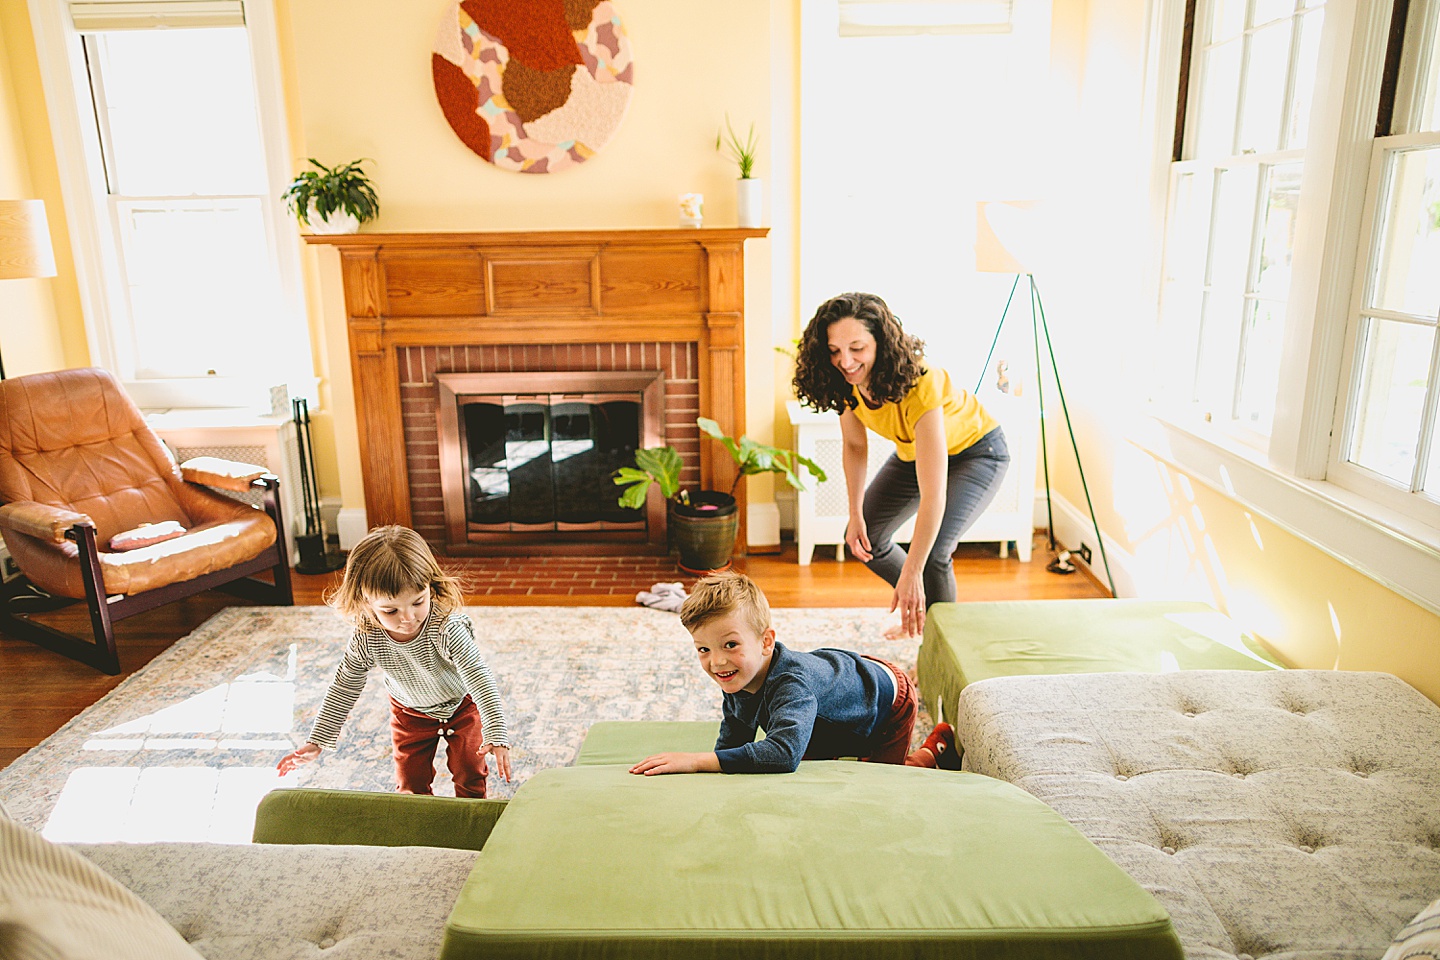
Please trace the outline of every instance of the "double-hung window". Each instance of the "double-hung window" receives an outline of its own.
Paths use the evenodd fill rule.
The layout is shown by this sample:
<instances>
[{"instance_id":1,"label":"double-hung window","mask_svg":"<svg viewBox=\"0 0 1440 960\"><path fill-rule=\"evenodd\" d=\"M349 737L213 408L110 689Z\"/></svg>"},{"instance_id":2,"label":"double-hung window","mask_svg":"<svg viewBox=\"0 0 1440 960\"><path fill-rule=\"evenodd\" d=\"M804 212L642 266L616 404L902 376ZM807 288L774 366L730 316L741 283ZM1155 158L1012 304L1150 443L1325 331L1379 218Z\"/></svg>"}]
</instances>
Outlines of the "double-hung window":
<instances>
[{"instance_id":1,"label":"double-hung window","mask_svg":"<svg viewBox=\"0 0 1440 960\"><path fill-rule=\"evenodd\" d=\"M1172 168L1162 311L1166 366L1164 401L1225 427L1254 446L1264 446L1273 420L1296 233L1296 213L1305 170L1305 151L1324 12L1323 3L1291 0L1204 0L1197 6L1189 64L1191 76L1179 146Z\"/></svg>"},{"instance_id":2,"label":"double-hung window","mask_svg":"<svg viewBox=\"0 0 1440 960\"><path fill-rule=\"evenodd\" d=\"M49 103L57 117L57 151L74 229L93 360L116 372L141 406L268 406L268 387L285 383L306 394L314 376L294 236L279 199L288 167L270 0L147 0L143 2L31 0Z\"/></svg>"},{"instance_id":3,"label":"double-hung window","mask_svg":"<svg viewBox=\"0 0 1440 960\"><path fill-rule=\"evenodd\" d=\"M1346 392L1334 425L1328 478L1440 527L1440 338L1436 331L1440 313L1440 88L1440 2L1410 4L1389 123L1374 141L1364 228L1361 235L1342 384Z\"/></svg>"},{"instance_id":4,"label":"double-hung window","mask_svg":"<svg viewBox=\"0 0 1440 960\"><path fill-rule=\"evenodd\" d=\"M1434 610L1440 607L1440 124L1440 0L1190 0L1176 73L1181 79L1170 155L1155 405L1164 438L1157 452L1334 555ZM1176 7L1157 0L1159 33L1177 36Z\"/></svg>"}]
</instances>

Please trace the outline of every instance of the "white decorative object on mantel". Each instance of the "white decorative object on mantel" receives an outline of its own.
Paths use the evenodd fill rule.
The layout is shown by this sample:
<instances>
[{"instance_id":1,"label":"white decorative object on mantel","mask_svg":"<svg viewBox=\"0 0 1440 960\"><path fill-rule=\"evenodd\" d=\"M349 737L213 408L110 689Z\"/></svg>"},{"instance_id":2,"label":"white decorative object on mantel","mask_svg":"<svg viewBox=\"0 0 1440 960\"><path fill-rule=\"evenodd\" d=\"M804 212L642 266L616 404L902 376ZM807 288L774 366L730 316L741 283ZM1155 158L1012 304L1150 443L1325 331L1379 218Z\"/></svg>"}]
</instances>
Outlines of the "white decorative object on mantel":
<instances>
[{"instance_id":1,"label":"white decorative object on mantel","mask_svg":"<svg viewBox=\"0 0 1440 960\"><path fill-rule=\"evenodd\" d=\"M999 542L999 557L1008 557L1009 542L1014 541L1020 562L1030 561L1034 519L1036 460L1038 453L1038 414L1029 398L995 394L982 397L982 402L1004 429L1011 460L994 500L961 538L962 542ZM815 460L827 472L826 482L808 481L806 490L797 492L796 537L799 564L809 565L816 545L835 545L837 560L845 560L844 534L848 521L848 503L842 464L843 446L838 417L832 413L819 413L802 408L797 400L787 404L796 452ZM868 434L867 484L881 464L894 452L894 445L872 432ZM903 524L894 540L907 544L913 531L913 520Z\"/></svg>"},{"instance_id":2,"label":"white decorative object on mantel","mask_svg":"<svg viewBox=\"0 0 1440 960\"><path fill-rule=\"evenodd\" d=\"M761 227L763 205L763 181L758 178L741 178L736 181L737 195L738 227Z\"/></svg>"}]
</instances>

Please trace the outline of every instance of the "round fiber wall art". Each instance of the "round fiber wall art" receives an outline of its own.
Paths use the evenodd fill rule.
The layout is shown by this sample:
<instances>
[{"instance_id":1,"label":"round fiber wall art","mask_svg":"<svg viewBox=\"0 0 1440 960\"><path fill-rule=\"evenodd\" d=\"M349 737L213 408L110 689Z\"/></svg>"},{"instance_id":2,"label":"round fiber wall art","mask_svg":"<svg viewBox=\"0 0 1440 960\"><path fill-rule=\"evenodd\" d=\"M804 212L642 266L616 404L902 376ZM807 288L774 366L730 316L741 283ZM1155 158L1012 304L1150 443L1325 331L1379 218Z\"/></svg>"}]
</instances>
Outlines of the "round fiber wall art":
<instances>
[{"instance_id":1,"label":"round fiber wall art","mask_svg":"<svg viewBox=\"0 0 1440 960\"><path fill-rule=\"evenodd\" d=\"M585 161L606 144L620 125L633 88L633 67L628 39L611 0L465 0L447 5L431 60L436 97L452 129L471 150L498 167L525 173L552 173Z\"/></svg>"}]
</instances>

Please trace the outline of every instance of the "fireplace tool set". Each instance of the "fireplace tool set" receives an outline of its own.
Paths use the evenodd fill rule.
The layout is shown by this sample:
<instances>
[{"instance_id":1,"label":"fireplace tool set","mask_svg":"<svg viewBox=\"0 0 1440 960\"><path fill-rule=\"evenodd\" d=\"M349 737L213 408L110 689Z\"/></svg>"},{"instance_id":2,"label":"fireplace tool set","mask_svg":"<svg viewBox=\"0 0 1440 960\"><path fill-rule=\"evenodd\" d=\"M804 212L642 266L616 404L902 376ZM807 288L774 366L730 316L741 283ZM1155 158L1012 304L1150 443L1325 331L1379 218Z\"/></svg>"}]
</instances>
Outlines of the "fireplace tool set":
<instances>
[{"instance_id":1,"label":"fireplace tool set","mask_svg":"<svg viewBox=\"0 0 1440 960\"><path fill-rule=\"evenodd\" d=\"M319 574L333 571L343 566L345 562L337 550L332 552L328 548L321 514L311 435L307 400L303 398L292 398L292 419L295 427L298 465L304 515L304 533L296 536L296 545L299 558L294 569L303 574Z\"/></svg>"}]
</instances>

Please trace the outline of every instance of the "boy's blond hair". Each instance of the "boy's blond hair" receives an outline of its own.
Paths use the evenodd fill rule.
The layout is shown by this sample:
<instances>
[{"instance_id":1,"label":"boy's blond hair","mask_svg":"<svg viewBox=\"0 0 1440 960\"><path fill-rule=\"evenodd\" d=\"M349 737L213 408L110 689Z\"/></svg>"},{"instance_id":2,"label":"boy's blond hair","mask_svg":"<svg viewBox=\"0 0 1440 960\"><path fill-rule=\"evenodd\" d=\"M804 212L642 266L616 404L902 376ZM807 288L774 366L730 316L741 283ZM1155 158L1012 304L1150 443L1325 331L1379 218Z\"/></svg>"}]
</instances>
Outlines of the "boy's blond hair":
<instances>
[{"instance_id":1,"label":"boy's blond hair","mask_svg":"<svg viewBox=\"0 0 1440 960\"><path fill-rule=\"evenodd\" d=\"M755 583L745 575L732 572L710 574L697 582L691 594L683 603L679 612L682 625L693 634L696 629L717 618L736 613L740 614L759 636L771 627L770 609L765 595Z\"/></svg>"},{"instance_id":2,"label":"boy's blond hair","mask_svg":"<svg viewBox=\"0 0 1440 960\"><path fill-rule=\"evenodd\" d=\"M396 597L408 591L429 587L432 595L432 610L440 618L463 606L463 591L459 579L446 573L438 564L429 546L419 534L407 527L392 525L375 528L350 550L341 584L325 600L359 627L371 622L367 597Z\"/></svg>"}]
</instances>

